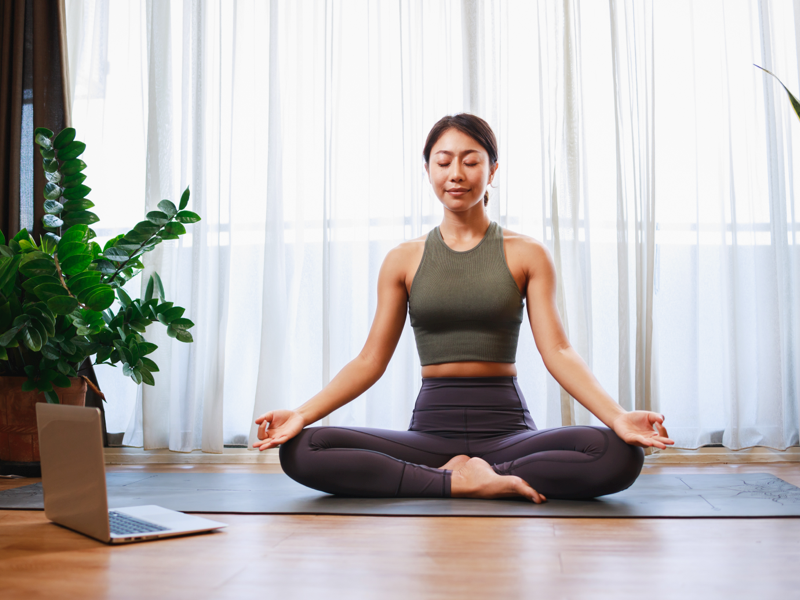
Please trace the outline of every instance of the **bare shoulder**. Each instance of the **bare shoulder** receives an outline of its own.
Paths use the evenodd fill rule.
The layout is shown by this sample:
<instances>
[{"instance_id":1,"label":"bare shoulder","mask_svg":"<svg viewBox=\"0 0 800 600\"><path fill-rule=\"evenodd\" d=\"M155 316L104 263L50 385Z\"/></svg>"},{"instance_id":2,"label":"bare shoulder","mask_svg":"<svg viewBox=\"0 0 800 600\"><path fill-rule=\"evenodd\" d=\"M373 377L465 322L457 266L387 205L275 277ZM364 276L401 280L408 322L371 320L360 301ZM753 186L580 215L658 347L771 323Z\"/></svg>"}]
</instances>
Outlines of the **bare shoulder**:
<instances>
[{"instance_id":1,"label":"bare shoulder","mask_svg":"<svg viewBox=\"0 0 800 600\"><path fill-rule=\"evenodd\" d=\"M388 252L384 260L382 269L388 274L391 274L392 278L396 277L405 283L410 283L421 261L425 245L427 234L417 238L405 241L401 243Z\"/></svg>"},{"instance_id":2,"label":"bare shoulder","mask_svg":"<svg viewBox=\"0 0 800 600\"><path fill-rule=\"evenodd\" d=\"M548 268L552 263L552 259L550 253L545 244L534 238L529 236L505 229L503 229L504 243L504 247L509 265L513 269L512 265L530 272L535 272L542 268Z\"/></svg>"}]
</instances>

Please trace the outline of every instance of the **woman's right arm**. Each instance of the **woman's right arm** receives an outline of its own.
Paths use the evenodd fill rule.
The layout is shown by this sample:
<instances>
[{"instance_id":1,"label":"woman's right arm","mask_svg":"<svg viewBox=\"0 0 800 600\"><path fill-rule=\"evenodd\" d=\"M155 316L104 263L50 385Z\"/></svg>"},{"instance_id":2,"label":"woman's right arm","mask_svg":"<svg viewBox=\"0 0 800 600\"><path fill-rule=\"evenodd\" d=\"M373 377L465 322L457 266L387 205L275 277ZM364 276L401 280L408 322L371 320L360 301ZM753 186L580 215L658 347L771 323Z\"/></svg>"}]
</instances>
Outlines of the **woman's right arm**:
<instances>
[{"instance_id":1,"label":"woman's right arm","mask_svg":"<svg viewBox=\"0 0 800 600\"><path fill-rule=\"evenodd\" d=\"M302 428L315 422L348 403L363 393L382 376L398 343L406 319L408 295L405 281L410 249L408 244L403 244L389 252L382 265L378 280L378 302L375 316L366 342L361 352L336 375L325 388L296 410L277 410L266 413L257 418L259 442L254 443L254 447L264 450L286 442L300 432Z\"/></svg>"}]
</instances>

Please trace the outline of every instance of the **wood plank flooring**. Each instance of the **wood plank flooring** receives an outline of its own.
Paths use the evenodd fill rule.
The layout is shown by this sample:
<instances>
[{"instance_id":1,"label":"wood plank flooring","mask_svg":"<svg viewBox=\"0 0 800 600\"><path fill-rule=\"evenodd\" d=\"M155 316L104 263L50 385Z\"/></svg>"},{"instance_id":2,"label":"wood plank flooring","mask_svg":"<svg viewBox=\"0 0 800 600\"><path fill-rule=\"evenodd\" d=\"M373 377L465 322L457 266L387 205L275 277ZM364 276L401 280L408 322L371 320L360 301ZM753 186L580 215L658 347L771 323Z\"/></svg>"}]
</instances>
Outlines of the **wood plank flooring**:
<instances>
[{"instance_id":1,"label":"wood plank flooring","mask_svg":"<svg viewBox=\"0 0 800 600\"><path fill-rule=\"evenodd\" d=\"M239 515L212 516L231 525L220 533L111 547L49 523L41 511L0 511L0 596L3 600L46 598L151 598L388 599L601 598L683 599L736 598L760 599L800 597L800 519L641 519L451 518ZM770 463L739 465L645 466L644 473L770 472L800 487L800 465ZM277 467L253 465L156 465L109 467L113 471L275 472ZM34 480L0 480L0 490L27 484Z\"/></svg>"}]
</instances>

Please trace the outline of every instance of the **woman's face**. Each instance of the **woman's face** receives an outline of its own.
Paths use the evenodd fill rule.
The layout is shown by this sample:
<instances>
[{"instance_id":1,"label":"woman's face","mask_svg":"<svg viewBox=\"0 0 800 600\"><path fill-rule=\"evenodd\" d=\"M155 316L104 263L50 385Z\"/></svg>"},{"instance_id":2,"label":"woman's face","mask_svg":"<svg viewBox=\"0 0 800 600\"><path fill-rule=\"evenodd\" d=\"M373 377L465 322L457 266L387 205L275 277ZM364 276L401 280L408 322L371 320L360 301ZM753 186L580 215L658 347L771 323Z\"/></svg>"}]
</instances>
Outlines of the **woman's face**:
<instances>
[{"instance_id":1,"label":"woman's face","mask_svg":"<svg viewBox=\"0 0 800 600\"><path fill-rule=\"evenodd\" d=\"M456 129L452 128L445 131L433 146L430 156L430 163L425 167L435 194L447 209L457 212L469 210L483 201L485 190L492 180L498 165L491 166L488 152L472 137Z\"/></svg>"}]
</instances>

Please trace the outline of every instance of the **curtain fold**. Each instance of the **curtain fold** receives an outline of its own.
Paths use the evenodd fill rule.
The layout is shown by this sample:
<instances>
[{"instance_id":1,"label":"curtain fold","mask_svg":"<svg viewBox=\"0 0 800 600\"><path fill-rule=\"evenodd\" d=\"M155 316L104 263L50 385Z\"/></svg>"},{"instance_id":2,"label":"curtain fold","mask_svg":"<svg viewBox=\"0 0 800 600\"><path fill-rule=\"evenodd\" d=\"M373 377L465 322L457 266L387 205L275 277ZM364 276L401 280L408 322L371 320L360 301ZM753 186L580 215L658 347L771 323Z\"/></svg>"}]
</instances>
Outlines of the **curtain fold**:
<instances>
[{"instance_id":1,"label":"curtain fold","mask_svg":"<svg viewBox=\"0 0 800 600\"><path fill-rule=\"evenodd\" d=\"M139 391L111 371L97 372L102 384L119 397L117 421L127 428L126 443L185 451L253 441L252 417L272 408L296 407L318 391L364 344L375 309L377 273L388 250L437 226L442 211L424 175L420 154L428 129L443 115L471 109L490 121L500 142L500 165L487 210L502 226L543 241L553 254L558 276L558 305L573 344L622 407L662 411L680 448L720 442L733 449L760 444L778 448L798 443L798 316L793 301L798 281L794 176L798 169L796 120L781 91L751 63L772 67L792 90L800 88L795 6L754 0L662 3L629 0L544 2L323 0L303 2L121 2L69 0L74 121L85 129L102 240L127 229L162 198L175 198L190 183L193 209L203 217L187 237L148 256L147 270L160 272L170 296L196 324L194 345L181 345L154 330L160 366L156 387ZM407 325L387 372L367 393L326 419L329 424L405 428L419 384L419 366L412 334ZM519 382L539 427L598 423L547 374L525 321L518 353ZM113 151L121 138L126 151L125 190L115 184Z\"/></svg>"},{"instance_id":2,"label":"curtain fold","mask_svg":"<svg viewBox=\"0 0 800 600\"><path fill-rule=\"evenodd\" d=\"M0 176L2 207L0 211L0 228L8 238L14 235L20 230L20 143L22 115L23 87L23 61L25 30L25 0L10 0L3 3L0 12L0 98Z\"/></svg>"}]
</instances>

